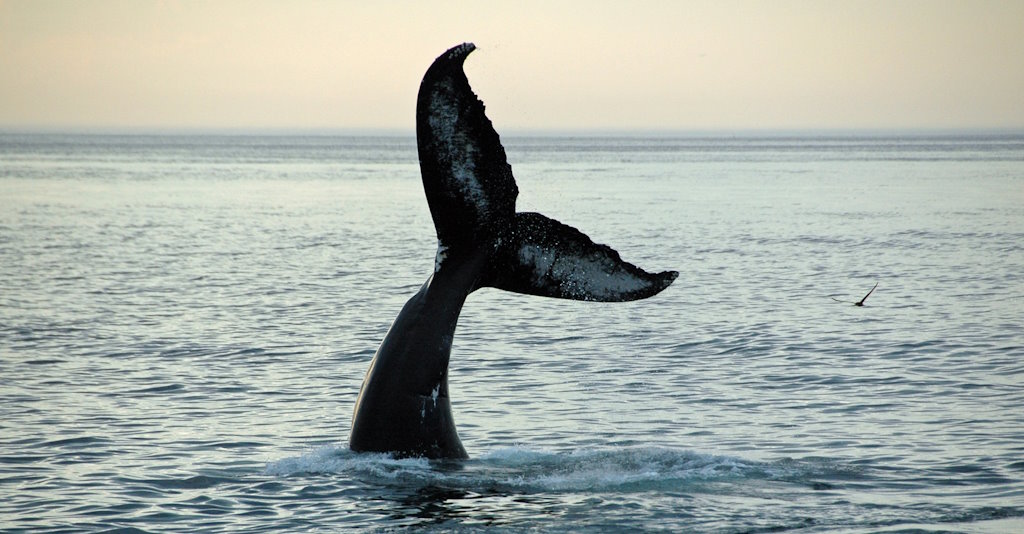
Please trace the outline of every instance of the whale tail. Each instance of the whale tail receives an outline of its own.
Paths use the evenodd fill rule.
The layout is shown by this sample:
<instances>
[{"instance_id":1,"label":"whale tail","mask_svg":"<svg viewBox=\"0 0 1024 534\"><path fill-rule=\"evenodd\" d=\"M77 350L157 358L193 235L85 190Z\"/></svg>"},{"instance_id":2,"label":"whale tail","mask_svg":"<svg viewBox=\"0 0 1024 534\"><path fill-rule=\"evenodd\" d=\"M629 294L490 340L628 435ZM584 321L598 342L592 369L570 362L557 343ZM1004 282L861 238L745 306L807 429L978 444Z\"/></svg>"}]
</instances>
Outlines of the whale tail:
<instances>
[{"instance_id":1,"label":"whale tail","mask_svg":"<svg viewBox=\"0 0 1024 534\"><path fill-rule=\"evenodd\" d=\"M616 251L605 245L597 244L579 230L537 213L516 213L515 206L518 189L499 137L485 113L485 107L471 89L463 69L465 58L476 48L469 42L450 49L436 59L423 78L417 99L417 141L423 183L438 239L437 270L442 268L447 257L462 251L487 249L488 259L476 287L489 286L520 293L577 300L610 302L636 300L649 297L668 287L679 274L674 271L651 273L623 260Z\"/></svg>"}]
</instances>

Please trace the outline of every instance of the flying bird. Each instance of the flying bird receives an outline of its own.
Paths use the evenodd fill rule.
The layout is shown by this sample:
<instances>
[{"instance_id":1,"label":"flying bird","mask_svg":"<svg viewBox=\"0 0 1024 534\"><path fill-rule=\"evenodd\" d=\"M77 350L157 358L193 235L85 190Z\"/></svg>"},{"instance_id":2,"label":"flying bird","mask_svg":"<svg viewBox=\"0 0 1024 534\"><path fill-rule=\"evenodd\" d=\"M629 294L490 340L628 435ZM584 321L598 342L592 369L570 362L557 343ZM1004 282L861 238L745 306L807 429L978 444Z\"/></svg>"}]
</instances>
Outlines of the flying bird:
<instances>
[{"instance_id":1,"label":"flying bird","mask_svg":"<svg viewBox=\"0 0 1024 534\"><path fill-rule=\"evenodd\" d=\"M853 303L854 306L863 307L866 300L873 292L877 288L878 284L877 282L873 287L862 299L858 301ZM845 303L849 301L843 301L832 297L832 300Z\"/></svg>"}]
</instances>

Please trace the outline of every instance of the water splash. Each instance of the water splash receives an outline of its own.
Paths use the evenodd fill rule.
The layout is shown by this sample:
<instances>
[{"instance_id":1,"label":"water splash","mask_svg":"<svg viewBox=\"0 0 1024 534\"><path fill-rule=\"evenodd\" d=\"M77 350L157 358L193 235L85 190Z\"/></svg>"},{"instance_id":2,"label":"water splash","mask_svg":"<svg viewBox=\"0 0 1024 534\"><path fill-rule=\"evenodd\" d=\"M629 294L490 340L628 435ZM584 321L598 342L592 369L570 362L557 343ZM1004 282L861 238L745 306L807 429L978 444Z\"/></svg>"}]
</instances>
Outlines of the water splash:
<instances>
[{"instance_id":1,"label":"water splash","mask_svg":"<svg viewBox=\"0 0 1024 534\"><path fill-rule=\"evenodd\" d=\"M556 452L519 447L499 448L467 461L433 461L415 458L397 459L385 454L354 453L343 446L327 446L296 457L278 460L267 465L266 473L275 476L296 476L308 474L344 474L370 483L436 487L474 491L509 491L533 493L561 492L639 492L666 489L688 488L695 491L709 483L738 482L753 480L777 480L813 484L810 478L838 470L823 464L789 460L770 463L746 460L738 457L707 454L688 450L653 447L638 447Z\"/></svg>"}]
</instances>

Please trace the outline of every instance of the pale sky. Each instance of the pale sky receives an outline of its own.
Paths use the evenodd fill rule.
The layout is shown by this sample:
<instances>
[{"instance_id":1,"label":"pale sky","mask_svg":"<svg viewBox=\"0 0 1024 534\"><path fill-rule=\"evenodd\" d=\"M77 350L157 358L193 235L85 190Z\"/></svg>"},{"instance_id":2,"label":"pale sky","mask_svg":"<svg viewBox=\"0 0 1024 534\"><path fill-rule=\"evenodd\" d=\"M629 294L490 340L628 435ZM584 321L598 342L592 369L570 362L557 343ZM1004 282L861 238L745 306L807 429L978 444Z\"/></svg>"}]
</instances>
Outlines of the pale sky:
<instances>
[{"instance_id":1,"label":"pale sky","mask_svg":"<svg viewBox=\"0 0 1024 534\"><path fill-rule=\"evenodd\" d=\"M467 74L499 132L522 130L674 130L757 129L1024 128L1024 1L944 0L669 1L519 0L510 2L320 1L221 0L213 1L0 0L0 128L282 129L391 129L413 132L416 93L421 76L432 60L450 46L469 40L479 46L466 63Z\"/></svg>"}]
</instances>

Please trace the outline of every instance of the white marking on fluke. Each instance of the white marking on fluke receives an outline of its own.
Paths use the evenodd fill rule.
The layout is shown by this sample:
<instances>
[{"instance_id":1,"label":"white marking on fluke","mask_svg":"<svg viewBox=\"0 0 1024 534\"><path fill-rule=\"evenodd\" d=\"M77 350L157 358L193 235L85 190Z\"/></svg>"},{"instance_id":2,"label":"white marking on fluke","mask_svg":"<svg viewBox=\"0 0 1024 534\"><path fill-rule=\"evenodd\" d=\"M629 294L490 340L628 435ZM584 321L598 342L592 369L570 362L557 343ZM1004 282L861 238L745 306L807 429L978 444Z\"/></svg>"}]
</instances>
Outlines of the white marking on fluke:
<instances>
[{"instance_id":1,"label":"white marking on fluke","mask_svg":"<svg viewBox=\"0 0 1024 534\"><path fill-rule=\"evenodd\" d=\"M472 204L477 207L478 213L487 212L487 199L481 184L476 174L475 155L479 152L473 140L467 138L464 131L457 128L460 114L459 105L455 100L456 90L452 86L449 79L444 83L439 83L432 94L428 108L428 123L438 143L437 147L442 157L449 165L454 183L458 190L458 196L471 200Z\"/></svg>"},{"instance_id":2,"label":"white marking on fluke","mask_svg":"<svg viewBox=\"0 0 1024 534\"><path fill-rule=\"evenodd\" d=\"M545 247L534 245L525 245L519 249L519 258L524 264L531 265L534 284L543 285L545 278L560 280L560 287L568 294L582 299L589 295L597 297L640 291L646 287L644 281L624 271L613 273L602 273L605 269L586 258L576 256L560 254ZM604 276L596 276L601 272Z\"/></svg>"}]
</instances>

